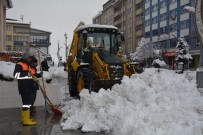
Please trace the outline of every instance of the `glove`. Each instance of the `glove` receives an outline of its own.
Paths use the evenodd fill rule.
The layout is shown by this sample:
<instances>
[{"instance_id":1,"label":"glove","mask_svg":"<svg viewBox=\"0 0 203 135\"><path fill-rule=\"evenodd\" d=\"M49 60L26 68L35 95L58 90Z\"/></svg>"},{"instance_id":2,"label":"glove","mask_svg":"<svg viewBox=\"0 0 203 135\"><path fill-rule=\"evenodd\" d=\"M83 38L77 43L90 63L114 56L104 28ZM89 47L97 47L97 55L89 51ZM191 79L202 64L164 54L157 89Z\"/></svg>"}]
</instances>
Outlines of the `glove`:
<instances>
[{"instance_id":1,"label":"glove","mask_svg":"<svg viewBox=\"0 0 203 135\"><path fill-rule=\"evenodd\" d=\"M37 81L39 79L35 76L34 76L31 78L35 81Z\"/></svg>"}]
</instances>

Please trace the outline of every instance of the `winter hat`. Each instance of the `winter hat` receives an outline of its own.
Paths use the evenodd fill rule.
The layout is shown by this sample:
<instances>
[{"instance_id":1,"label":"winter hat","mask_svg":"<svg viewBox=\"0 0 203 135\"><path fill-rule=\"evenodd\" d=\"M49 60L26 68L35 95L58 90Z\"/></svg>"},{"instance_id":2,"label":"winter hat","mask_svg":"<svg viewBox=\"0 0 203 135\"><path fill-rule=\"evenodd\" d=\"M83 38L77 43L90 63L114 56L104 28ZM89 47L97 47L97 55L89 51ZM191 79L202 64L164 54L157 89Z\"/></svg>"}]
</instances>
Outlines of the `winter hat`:
<instances>
[{"instance_id":1,"label":"winter hat","mask_svg":"<svg viewBox=\"0 0 203 135\"><path fill-rule=\"evenodd\" d=\"M37 63L39 61L33 56L31 56L31 60L30 63Z\"/></svg>"},{"instance_id":2,"label":"winter hat","mask_svg":"<svg viewBox=\"0 0 203 135\"><path fill-rule=\"evenodd\" d=\"M33 56L33 54L29 52L26 52L22 55L22 59L25 59L29 57Z\"/></svg>"}]
</instances>

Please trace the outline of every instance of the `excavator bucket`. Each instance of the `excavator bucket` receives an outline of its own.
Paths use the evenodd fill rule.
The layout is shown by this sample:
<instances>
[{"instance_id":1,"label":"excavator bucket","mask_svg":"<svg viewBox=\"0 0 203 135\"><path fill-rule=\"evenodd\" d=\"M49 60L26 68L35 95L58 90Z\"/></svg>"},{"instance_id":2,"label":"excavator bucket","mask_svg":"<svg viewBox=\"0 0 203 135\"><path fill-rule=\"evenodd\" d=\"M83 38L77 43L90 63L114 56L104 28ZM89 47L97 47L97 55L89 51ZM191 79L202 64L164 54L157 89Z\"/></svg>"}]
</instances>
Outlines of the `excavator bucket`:
<instances>
[{"instance_id":1,"label":"excavator bucket","mask_svg":"<svg viewBox=\"0 0 203 135\"><path fill-rule=\"evenodd\" d=\"M121 80L92 80L90 84L90 87L91 91L97 92L102 88L106 90L109 89L111 89L113 85L118 84L122 83L121 82Z\"/></svg>"}]
</instances>

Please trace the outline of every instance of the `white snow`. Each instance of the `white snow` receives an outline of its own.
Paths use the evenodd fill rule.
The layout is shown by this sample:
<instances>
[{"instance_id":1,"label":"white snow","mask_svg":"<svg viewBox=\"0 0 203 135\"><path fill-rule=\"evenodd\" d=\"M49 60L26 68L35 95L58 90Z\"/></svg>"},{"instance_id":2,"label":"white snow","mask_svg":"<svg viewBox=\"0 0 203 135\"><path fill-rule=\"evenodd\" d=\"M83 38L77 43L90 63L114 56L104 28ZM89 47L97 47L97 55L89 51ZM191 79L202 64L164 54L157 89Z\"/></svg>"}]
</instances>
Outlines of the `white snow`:
<instances>
[{"instance_id":1,"label":"white snow","mask_svg":"<svg viewBox=\"0 0 203 135\"><path fill-rule=\"evenodd\" d=\"M0 61L0 74L4 76L6 78L15 78L13 77L13 73L15 65L15 64L10 62Z\"/></svg>"},{"instance_id":2,"label":"white snow","mask_svg":"<svg viewBox=\"0 0 203 135\"><path fill-rule=\"evenodd\" d=\"M67 78L67 76L68 76L66 71L64 71L64 67L58 67L54 66L56 67L50 67L49 69L49 73L54 77L63 78Z\"/></svg>"},{"instance_id":3,"label":"white snow","mask_svg":"<svg viewBox=\"0 0 203 135\"><path fill-rule=\"evenodd\" d=\"M54 77L63 78L67 78L67 74L64 70L63 67L50 67L49 72L45 71L43 71L43 77L46 79L52 79L52 75ZM6 78L11 79L9 78L14 78L13 75L13 74L15 67L15 63L8 62L2 61L0 61L0 74L4 76ZM40 72L39 70L39 66L37 67L38 71L39 72Z\"/></svg>"},{"instance_id":4,"label":"white snow","mask_svg":"<svg viewBox=\"0 0 203 135\"><path fill-rule=\"evenodd\" d=\"M165 67L166 65L166 64L163 60L155 59L152 64L152 65L157 64L161 67Z\"/></svg>"},{"instance_id":5,"label":"white snow","mask_svg":"<svg viewBox=\"0 0 203 135\"><path fill-rule=\"evenodd\" d=\"M93 24L87 24L89 25L85 25L79 26L80 27L76 28L76 31L78 31L89 28L103 28L112 29L116 29L117 31L117 27L116 27L112 25L107 25Z\"/></svg>"},{"instance_id":6,"label":"white snow","mask_svg":"<svg viewBox=\"0 0 203 135\"><path fill-rule=\"evenodd\" d=\"M182 74L177 74L170 70L164 70L158 73L156 69L147 69L141 74L135 74L130 78L124 77L121 84L114 85L111 91L102 89L97 93L91 93L90 95L88 90L83 90L80 94L81 100L76 100L74 99L67 101L65 105L62 109L64 112L63 119L61 125L63 130L80 129L84 132L94 131L99 132L103 131L108 132L112 132L113 135L202 135L203 125L203 98L198 91L196 87L195 72L189 72Z\"/></svg>"},{"instance_id":7,"label":"white snow","mask_svg":"<svg viewBox=\"0 0 203 135\"><path fill-rule=\"evenodd\" d=\"M185 6L184 9L190 12L195 13L195 8L190 6Z\"/></svg>"}]
</instances>

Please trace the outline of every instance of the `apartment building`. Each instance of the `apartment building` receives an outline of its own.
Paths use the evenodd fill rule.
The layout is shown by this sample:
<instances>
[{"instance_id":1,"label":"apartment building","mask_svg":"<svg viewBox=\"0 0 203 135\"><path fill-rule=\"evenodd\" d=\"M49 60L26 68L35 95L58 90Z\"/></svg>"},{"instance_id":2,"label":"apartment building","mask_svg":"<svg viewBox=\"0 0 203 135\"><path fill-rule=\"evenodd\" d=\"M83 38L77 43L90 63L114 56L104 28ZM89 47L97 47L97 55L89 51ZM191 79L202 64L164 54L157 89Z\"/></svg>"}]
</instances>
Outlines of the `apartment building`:
<instances>
[{"instance_id":1,"label":"apartment building","mask_svg":"<svg viewBox=\"0 0 203 135\"><path fill-rule=\"evenodd\" d=\"M47 54L49 54L49 46L51 45L50 38L51 32L46 31L42 30L36 29L31 28L30 37L30 44L33 44L34 45L42 51Z\"/></svg>"},{"instance_id":2,"label":"apartment building","mask_svg":"<svg viewBox=\"0 0 203 135\"><path fill-rule=\"evenodd\" d=\"M17 21L6 21L6 51L22 52L29 51L30 43L30 33L31 29L30 27L30 23L25 23Z\"/></svg>"},{"instance_id":3,"label":"apartment building","mask_svg":"<svg viewBox=\"0 0 203 135\"><path fill-rule=\"evenodd\" d=\"M6 29L6 9L11 8L13 7L12 2L11 0L0 0L0 51L4 51L5 49L4 47L6 43L6 35L5 37Z\"/></svg>"},{"instance_id":4,"label":"apartment building","mask_svg":"<svg viewBox=\"0 0 203 135\"><path fill-rule=\"evenodd\" d=\"M169 65L173 66L175 61L176 49L177 40L180 36L184 36L186 40L190 46L191 51L190 51L193 57L193 66L197 66L198 65L199 53L200 46L195 29L194 28L193 18L193 14L188 12L184 9L186 5L187 6L193 6L194 4L194 0L145 0L144 9L144 35L146 39L152 43L152 45L155 45L160 47L163 53L165 60Z\"/></svg>"},{"instance_id":5,"label":"apartment building","mask_svg":"<svg viewBox=\"0 0 203 135\"><path fill-rule=\"evenodd\" d=\"M117 27L120 32L124 32L125 34L125 43L122 45L123 51L124 54L129 55L130 53L135 51L138 42L143 36L143 1L141 0L108 0L103 6L103 10L98 13L93 19L93 23L96 24L102 24L113 25Z\"/></svg>"}]
</instances>

